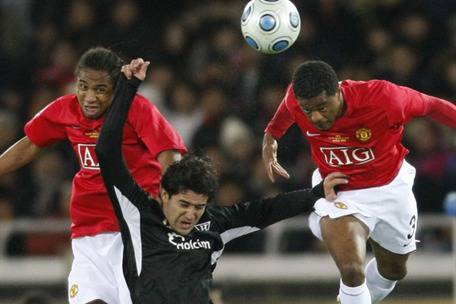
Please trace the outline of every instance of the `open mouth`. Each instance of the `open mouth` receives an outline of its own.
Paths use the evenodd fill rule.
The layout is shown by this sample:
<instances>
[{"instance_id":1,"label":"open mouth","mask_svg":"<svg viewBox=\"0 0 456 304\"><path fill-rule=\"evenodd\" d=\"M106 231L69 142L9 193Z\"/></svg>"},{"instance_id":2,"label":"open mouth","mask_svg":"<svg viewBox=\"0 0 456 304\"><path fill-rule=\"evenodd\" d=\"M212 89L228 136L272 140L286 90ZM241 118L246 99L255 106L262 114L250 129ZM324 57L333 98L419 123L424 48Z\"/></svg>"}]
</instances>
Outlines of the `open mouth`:
<instances>
[{"instance_id":1,"label":"open mouth","mask_svg":"<svg viewBox=\"0 0 456 304\"><path fill-rule=\"evenodd\" d=\"M84 106L84 112L89 116L96 115L98 113L99 109L99 107L97 106Z\"/></svg>"},{"instance_id":2,"label":"open mouth","mask_svg":"<svg viewBox=\"0 0 456 304\"><path fill-rule=\"evenodd\" d=\"M181 224L182 229L187 230L191 229L192 225L192 223L190 222L185 221L181 221L180 226Z\"/></svg>"}]
</instances>

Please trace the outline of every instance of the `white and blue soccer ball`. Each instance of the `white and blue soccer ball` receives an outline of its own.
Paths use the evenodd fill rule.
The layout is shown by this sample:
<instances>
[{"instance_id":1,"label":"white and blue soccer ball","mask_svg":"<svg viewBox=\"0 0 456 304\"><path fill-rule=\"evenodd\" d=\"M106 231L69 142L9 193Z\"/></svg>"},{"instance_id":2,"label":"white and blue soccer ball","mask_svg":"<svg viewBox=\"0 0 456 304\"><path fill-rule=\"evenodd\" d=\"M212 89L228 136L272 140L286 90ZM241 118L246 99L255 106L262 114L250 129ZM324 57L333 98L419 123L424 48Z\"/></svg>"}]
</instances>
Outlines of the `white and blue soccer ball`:
<instances>
[{"instance_id":1,"label":"white and blue soccer ball","mask_svg":"<svg viewBox=\"0 0 456 304\"><path fill-rule=\"evenodd\" d=\"M291 46L296 40L299 34L301 26L300 15L295 5L290 0L251 0L245 7L241 19L241 27L242 33L246 41L251 47L260 52L268 54L275 54L283 52Z\"/></svg>"}]
</instances>

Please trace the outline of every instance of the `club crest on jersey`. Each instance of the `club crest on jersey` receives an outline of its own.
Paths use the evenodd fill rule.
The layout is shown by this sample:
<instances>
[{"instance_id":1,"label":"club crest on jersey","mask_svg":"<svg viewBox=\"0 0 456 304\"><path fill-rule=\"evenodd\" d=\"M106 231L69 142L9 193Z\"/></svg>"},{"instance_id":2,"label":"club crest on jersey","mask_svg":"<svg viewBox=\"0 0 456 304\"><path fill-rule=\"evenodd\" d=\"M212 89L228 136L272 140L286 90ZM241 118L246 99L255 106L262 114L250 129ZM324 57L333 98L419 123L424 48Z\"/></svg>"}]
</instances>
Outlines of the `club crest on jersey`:
<instances>
[{"instance_id":1,"label":"club crest on jersey","mask_svg":"<svg viewBox=\"0 0 456 304\"><path fill-rule=\"evenodd\" d=\"M79 288L78 284L73 284L70 289L69 293L71 298L73 298L77 296L79 289Z\"/></svg>"},{"instance_id":2,"label":"club crest on jersey","mask_svg":"<svg viewBox=\"0 0 456 304\"><path fill-rule=\"evenodd\" d=\"M340 209L348 209L348 206L342 202L336 202L334 203L335 207L336 207Z\"/></svg>"},{"instance_id":3,"label":"club crest on jersey","mask_svg":"<svg viewBox=\"0 0 456 304\"><path fill-rule=\"evenodd\" d=\"M372 136L372 131L368 128L361 128L357 130L356 130L355 134L358 141L362 142L366 142L370 140Z\"/></svg>"},{"instance_id":4,"label":"club crest on jersey","mask_svg":"<svg viewBox=\"0 0 456 304\"><path fill-rule=\"evenodd\" d=\"M210 226L211 222L209 221L206 222L197 224L196 226L195 224L195 228L199 231L208 231L210 230Z\"/></svg>"},{"instance_id":5,"label":"club crest on jersey","mask_svg":"<svg viewBox=\"0 0 456 304\"><path fill-rule=\"evenodd\" d=\"M90 170L99 170L99 162L96 155L95 148L95 144L78 144L77 148L78 150L78 155L80 162L82 168Z\"/></svg>"},{"instance_id":6,"label":"club crest on jersey","mask_svg":"<svg viewBox=\"0 0 456 304\"><path fill-rule=\"evenodd\" d=\"M93 131L88 131L84 133L84 135L90 138L95 139L99 138L100 133L101 132L97 131L91 130Z\"/></svg>"}]
</instances>

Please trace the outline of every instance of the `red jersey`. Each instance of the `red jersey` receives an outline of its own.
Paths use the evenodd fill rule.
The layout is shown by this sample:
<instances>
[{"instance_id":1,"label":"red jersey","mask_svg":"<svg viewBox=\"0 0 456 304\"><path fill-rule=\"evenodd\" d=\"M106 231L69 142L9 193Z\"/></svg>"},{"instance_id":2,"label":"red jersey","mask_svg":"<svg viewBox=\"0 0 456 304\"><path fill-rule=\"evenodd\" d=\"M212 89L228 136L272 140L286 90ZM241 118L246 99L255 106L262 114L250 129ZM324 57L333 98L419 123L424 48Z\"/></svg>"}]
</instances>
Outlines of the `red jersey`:
<instances>
[{"instance_id":1,"label":"red jersey","mask_svg":"<svg viewBox=\"0 0 456 304\"><path fill-rule=\"evenodd\" d=\"M281 138L290 126L296 122L310 144L313 160L317 163L319 170L323 177L334 171L340 171L350 176L349 184L343 186L343 190L357 189L384 185L392 181L397 174L408 151L401 143L405 124L414 117L428 115L456 129L456 106L450 102L418 92L412 89L381 80L361 81L345 80L340 85L346 105L346 111L344 115L336 120L331 129L324 131L318 129L314 126L300 107L293 90L292 85L288 87L286 95L265 131L277 139Z\"/></svg>"},{"instance_id":2,"label":"red jersey","mask_svg":"<svg viewBox=\"0 0 456 304\"><path fill-rule=\"evenodd\" d=\"M99 164L95 151L95 146L105 117L94 120L84 116L76 95L71 94L59 98L51 103L26 124L25 133L36 146L44 147L65 139L70 141L80 164L80 171L74 176L70 213L72 221L72 238L95 235L104 232L119 231L119 225L100 173ZM160 152L173 149L185 154L186 148L180 136L152 103L140 95L135 96L124 130L123 145L123 151L126 162L136 181L154 197L158 194L161 175L161 167L156 158Z\"/></svg>"}]
</instances>

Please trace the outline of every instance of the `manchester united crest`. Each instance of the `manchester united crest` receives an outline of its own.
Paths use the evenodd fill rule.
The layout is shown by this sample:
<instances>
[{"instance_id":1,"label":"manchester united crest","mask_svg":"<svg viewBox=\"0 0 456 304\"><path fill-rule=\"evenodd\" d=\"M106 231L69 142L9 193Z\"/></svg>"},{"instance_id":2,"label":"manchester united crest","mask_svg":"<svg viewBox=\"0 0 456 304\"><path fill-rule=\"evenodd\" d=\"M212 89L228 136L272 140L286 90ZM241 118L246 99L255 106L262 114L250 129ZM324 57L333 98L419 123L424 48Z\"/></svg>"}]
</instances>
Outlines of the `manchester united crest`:
<instances>
[{"instance_id":1,"label":"manchester united crest","mask_svg":"<svg viewBox=\"0 0 456 304\"><path fill-rule=\"evenodd\" d=\"M366 142L370 140L372 136L372 131L368 128L359 128L361 129L356 130L356 138L361 142Z\"/></svg>"},{"instance_id":2,"label":"manchester united crest","mask_svg":"<svg viewBox=\"0 0 456 304\"><path fill-rule=\"evenodd\" d=\"M342 209L348 209L348 206L345 204L341 202L335 202L334 204L337 208Z\"/></svg>"},{"instance_id":3,"label":"manchester united crest","mask_svg":"<svg viewBox=\"0 0 456 304\"><path fill-rule=\"evenodd\" d=\"M70 289L70 297L73 298L77 295L79 290L79 286L77 284L73 284Z\"/></svg>"}]
</instances>

